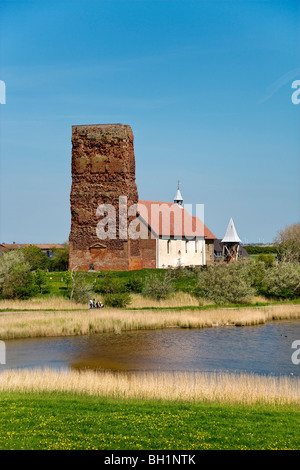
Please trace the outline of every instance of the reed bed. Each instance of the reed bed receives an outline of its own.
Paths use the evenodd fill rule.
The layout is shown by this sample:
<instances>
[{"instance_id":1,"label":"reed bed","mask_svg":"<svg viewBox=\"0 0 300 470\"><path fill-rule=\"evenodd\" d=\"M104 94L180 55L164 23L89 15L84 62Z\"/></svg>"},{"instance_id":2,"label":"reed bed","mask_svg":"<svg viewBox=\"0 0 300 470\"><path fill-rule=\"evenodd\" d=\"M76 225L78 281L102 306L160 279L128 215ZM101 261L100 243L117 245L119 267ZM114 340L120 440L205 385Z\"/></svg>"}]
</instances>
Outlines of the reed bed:
<instances>
[{"instance_id":1,"label":"reed bed","mask_svg":"<svg viewBox=\"0 0 300 470\"><path fill-rule=\"evenodd\" d=\"M185 307L191 306L195 307L199 306L199 299L192 295L186 292L176 292L166 299L157 300L138 294L132 293L131 296L132 300L130 306L132 308L162 308ZM206 305L211 304L211 302L201 301L201 305Z\"/></svg>"},{"instance_id":2,"label":"reed bed","mask_svg":"<svg viewBox=\"0 0 300 470\"><path fill-rule=\"evenodd\" d=\"M57 296L53 296L49 297L41 297L25 300L12 300L8 299L0 300L0 310L18 310L22 311L31 310L84 310L88 308L88 304L77 303L69 299ZM190 294L183 292L176 292L167 299L161 300L156 300L139 294L131 293L131 299L130 308L162 308L185 307L191 306L195 307L199 306L199 300ZM208 305L210 302L201 302L201 305ZM97 299L103 297L99 294L95 294Z\"/></svg>"},{"instance_id":3,"label":"reed bed","mask_svg":"<svg viewBox=\"0 0 300 470\"><path fill-rule=\"evenodd\" d=\"M281 377L260 376L252 374L214 373L157 373L153 372L133 373L102 371L57 371L49 369L25 369L23 370L8 370L0 373L0 392L20 392L24 393L57 392L94 395L103 397L132 399L190 401L194 402L207 401L248 404L261 403L278 405L299 404L300 378L294 377Z\"/></svg>"},{"instance_id":4,"label":"reed bed","mask_svg":"<svg viewBox=\"0 0 300 470\"><path fill-rule=\"evenodd\" d=\"M24 300L12 300L8 299L0 300L0 310L18 310L22 311L33 310L81 310L87 308L87 304L76 303L69 299L65 298L61 296L52 296L50 297L40 297Z\"/></svg>"},{"instance_id":5,"label":"reed bed","mask_svg":"<svg viewBox=\"0 0 300 470\"><path fill-rule=\"evenodd\" d=\"M109 308L99 310L73 311L49 311L13 312L0 314L0 340L17 338L82 335L106 332L113 332L120 333L127 330L171 328L200 328L226 326L252 326L262 324L274 320L291 320L300 318L300 304L282 304L263 307L225 308L211 308L203 310L124 310Z\"/></svg>"}]
</instances>

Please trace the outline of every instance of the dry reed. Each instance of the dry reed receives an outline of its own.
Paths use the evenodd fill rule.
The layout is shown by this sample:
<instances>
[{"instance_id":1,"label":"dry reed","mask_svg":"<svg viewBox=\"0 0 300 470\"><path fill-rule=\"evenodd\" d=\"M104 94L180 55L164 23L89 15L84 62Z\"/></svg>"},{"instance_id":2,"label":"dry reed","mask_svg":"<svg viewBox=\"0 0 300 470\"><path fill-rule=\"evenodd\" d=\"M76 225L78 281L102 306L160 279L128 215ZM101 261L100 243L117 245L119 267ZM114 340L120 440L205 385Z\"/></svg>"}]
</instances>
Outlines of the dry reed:
<instances>
[{"instance_id":1,"label":"dry reed","mask_svg":"<svg viewBox=\"0 0 300 470\"><path fill-rule=\"evenodd\" d=\"M0 310L18 310L22 311L29 310L80 310L85 309L89 306L87 304L77 303L66 298L54 296L49 297L41 297L25 300L16 300L6 299L0 300ZM191 306L199 306L199 299L196 298L188 293L182 292L176 292L167 299L159 301L139 294L132 293L130 307L133 308L143 308L147 307L158 308L186 307ZM202 302L201 305L207 305L209 302ZM99 293L98 296L101 300L101 296Z\"/></svg>"},{"instance_id":2,"label":"dry reed","mask_svg":"<svg viewBox=\"0 0 300 470\"><path fill-rule=\"evenodd\" d=\"M0 314L0 339L7 339L33 337L82 335L95 333L110 332L119 333L126 330L172 328L200 328L224 326L252 326L265 323L272 320L288 320L300 318L300 304L281 304L264 307L226 308L199 310L124 310L109 308L99 310L73 311L50 311L46 312L40 311L4 313Z\"/></svg>"},{"instance_id":3,"label":"dry reed","mask_svg":"<svg viewBox=\"0 0 300 470\"><path fill-rule=\"evenodd\" d=\"M160 373L150 372L130 374L122 372L115 373L108 371L57 371L49 369L44 370L34 369L3 371L0 375L0 392L20 392L24 393L43 392L59 392L94 395L103 397L166 400L189 401L211 401L248 404L261 403L279 405L299 403L300 378L294 377L276 377L260 376L251 374L213 373Z\"/></svg>"},{"instance_id":4,"label":"dry reed","mask_svg":"<svg viewBox=\"0 0 300 470\"><path fill-rule=\"evenodd\" d=\"M0 309L3 310L7 309L24 311L29 310L79 310L87 308L87 304L76 303L67 298L56 296L52 296L50 297L40 297L24 300L14 300L6 299L0 300Z\"/></svg>"},{"instance_id":5,"label":"dry reed","mask_svg":"<svg viewBox=\"0 0 300 470\"><path fill-rule=\"evenodd\" d=\"M156 300L149 297L142 296L141 294L131 294L132 300L130 306L132 308L167 308L178 307L199 306L199 299L186 292L174 292L169 298L160 300ZM208 305L208 302L201 302L201 305Z\"/></svg>"}]
</instances>

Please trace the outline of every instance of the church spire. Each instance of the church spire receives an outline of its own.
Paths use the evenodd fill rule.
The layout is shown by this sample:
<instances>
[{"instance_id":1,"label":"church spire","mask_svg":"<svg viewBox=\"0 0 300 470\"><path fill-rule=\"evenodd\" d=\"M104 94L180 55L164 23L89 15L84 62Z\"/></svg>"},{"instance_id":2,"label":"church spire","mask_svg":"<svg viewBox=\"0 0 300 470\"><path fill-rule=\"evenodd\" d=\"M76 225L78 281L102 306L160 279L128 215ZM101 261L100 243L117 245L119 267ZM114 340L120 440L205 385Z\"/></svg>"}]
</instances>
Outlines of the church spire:
<instances>
[{"instance_id":1,"label":"church spire","mask_svg":"<svg viewBox=\"0 0 300 470\"><path fill-rule=\"evenodd\" d=\"M237 234L237 232L232 218L231 218L228 225L224 238L222 240L223 243L227 243L225 242L232 243L240 243L241 241Z\"/></svg>"},{"instance_id":2,"label":"church spire","mask_svg":"<svg viewBox=\"0 0 300 470\"><path fill-rule=\"evenodd\" d=\"M183 205L183 200L179 187L180 183L181 184L179 180L178 181L178 187L177 192L174 198L174 203L175 203L181 206Z\"/></svg>"}]
</instances>

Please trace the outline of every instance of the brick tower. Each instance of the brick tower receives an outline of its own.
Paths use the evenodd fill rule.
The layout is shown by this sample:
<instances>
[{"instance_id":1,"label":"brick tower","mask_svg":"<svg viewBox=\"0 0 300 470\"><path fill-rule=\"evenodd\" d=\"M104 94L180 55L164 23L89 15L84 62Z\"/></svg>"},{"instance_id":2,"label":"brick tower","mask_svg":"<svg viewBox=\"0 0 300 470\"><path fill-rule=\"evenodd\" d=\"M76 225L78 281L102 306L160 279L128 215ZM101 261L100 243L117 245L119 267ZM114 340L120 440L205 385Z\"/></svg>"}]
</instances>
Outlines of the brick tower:
<instances>
[{"instance_id":1,"label":"brick tower","mask_svg":"<svg viewBox=\"0 0 300 470\"><path fill-rule=\"evenodd\" d=\"M103 124L99 125L80 125L72 127L72 183L70 199L71 207L71 229L69 238L70 254L69 269L87 270L127 270L138 269L142 268L139 240L124 239L124 231L120 237L119 224L119 205L120 197L127 201L128 208L132 205L138 203L138 193L135 181L135 160L133 142L133 134L130 126L119 124ZM116 216L116 232L114 238L100 239L97 231L97 225L102 218L96 214L98 206L108 203L114 207ZM127 218L127 225L131 219Z\"/></svg>"}]
</instances>

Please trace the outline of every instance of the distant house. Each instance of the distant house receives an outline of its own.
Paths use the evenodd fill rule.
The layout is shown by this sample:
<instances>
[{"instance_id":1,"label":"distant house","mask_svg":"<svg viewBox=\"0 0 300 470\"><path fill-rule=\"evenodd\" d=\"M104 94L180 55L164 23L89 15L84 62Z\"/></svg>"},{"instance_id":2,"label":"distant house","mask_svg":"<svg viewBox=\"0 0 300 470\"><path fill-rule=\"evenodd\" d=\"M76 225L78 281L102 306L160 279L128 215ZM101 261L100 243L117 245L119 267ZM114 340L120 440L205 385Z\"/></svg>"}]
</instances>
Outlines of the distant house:
<instances>
[{"instance_id":1,"label":"distant house","mask_svg":"<svg viewBox=\"0 0 300 470\"><path fill-rule=\"evenodd\" d=\"M19 244L14 242L10 244L6 243L1 243L0 246L0 256L9 251L10 251L30 246L35 246L39 248L47 255L49 259L52 259L54 255L52 249L53 248L61 248L65 247L61 244L54 243L42 244Z\"/></svg>"}]
</instances>

